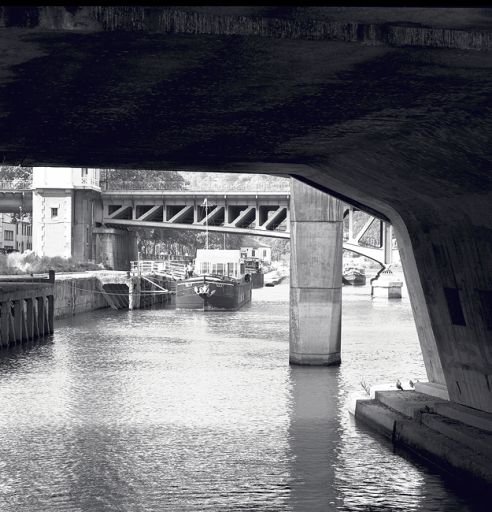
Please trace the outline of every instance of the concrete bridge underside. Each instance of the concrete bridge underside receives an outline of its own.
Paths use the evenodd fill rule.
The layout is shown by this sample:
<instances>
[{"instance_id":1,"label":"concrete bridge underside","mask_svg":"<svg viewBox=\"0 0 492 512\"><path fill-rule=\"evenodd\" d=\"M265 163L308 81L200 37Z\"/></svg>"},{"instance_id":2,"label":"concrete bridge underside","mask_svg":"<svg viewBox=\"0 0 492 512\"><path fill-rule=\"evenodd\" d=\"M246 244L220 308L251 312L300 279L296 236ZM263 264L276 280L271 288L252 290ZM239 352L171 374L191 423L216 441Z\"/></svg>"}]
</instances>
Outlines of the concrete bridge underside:
<instances>
[{"instance_id":1,"label":"concrete bridge underside","mask_svg":"<svg viewBox=\"0 0 492 512\"><path fill-rule=\"evenodd\" d=\"M391 222L395 226L429 380L436 384L447 384L451 400L492 413L492 136L490 91L492 87L492 9L439 9L292 7L5 7L0 13L0 150L4 164L14 165L203 170L275 173L294 176Z\"/></svg>"}]
</instances>

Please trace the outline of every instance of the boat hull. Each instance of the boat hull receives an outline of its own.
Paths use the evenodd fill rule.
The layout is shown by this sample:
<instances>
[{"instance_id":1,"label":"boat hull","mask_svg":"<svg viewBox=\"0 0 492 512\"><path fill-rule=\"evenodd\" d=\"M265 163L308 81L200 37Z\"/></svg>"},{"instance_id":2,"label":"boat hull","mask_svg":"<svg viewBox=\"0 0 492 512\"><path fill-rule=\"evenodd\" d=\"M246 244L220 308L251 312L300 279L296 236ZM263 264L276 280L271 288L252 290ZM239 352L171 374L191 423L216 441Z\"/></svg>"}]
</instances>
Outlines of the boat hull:
<instances>
[{"instance_id":1,"label":"boat hull","mask_svg":"<svg viewBox=\"0 0 492 512\"><path fill-rule=\"evenodd\" d=\"M184 280L177 283L176 288L176 309L190 309L208 311L235 311L251 301L252 287L251 281L239 280L222 280L205 276L201 276ZM204 290L205 286L207 289L207 293L197 293L197 291Z\"/></svg>"},{"instance_id":2,"label":"boat hull","mask_svg":"<svg viewBox=\"0 0 492 512\"><path fill-rule=\"evenodd\" d=\"M365 274L363 274L356 272L350 272L343 274L342 279L343 284L347 285L358 286L362 286L366 284L366 278Z\"/></svg>"}]
</instances>

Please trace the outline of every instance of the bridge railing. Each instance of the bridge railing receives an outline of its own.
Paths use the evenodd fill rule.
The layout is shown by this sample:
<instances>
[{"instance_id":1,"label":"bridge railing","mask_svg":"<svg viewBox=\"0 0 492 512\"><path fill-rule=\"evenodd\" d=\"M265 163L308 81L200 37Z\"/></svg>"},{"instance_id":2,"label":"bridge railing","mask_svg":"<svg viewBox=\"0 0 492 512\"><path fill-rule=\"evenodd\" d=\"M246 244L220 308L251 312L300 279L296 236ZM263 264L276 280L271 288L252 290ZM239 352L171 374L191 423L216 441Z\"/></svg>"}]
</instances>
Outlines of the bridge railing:
<instances>
[{"instance_id":1,"label":"bridge railing","mask_svg":"<svg viewBox=\"0 0 492 512\"><path fill-rule=\"evenodd\" d=\"M139 260L130 262L130 271L133 275L152 274L168 274L176 279L184 279L186 276L186 262L179 260Z\"/></svg>"},{"instance_id":2,"label":"bridge railing","mask_svg":"<svg viewBox=\"0 0 492 512\"><path fill-rule=\"evenodd\" d=\"M201 182L199 186L188 185L183 187L173 185L172 183L167 185L157 182L129 181L101 182L101 190L106 191L131 190L150 190L157 191L164 190L169 191L198 192L202 193L211 192L290 192L290 183L286 178L285 182L252 184L250 183L238 183L233 185L214 181L209 181Z\"/></svg>"},{"instance_id":3,"label":"bridge railing","mask_svg":"<svg viewBox=\"0 0 492 512\"><path fill-rule=\"evenodd\" d=\"M32 187L32 182L28 181L20 180L13 180L9 181L0 181L0 190L30 190Z\"/></svg>"}]
</instances>

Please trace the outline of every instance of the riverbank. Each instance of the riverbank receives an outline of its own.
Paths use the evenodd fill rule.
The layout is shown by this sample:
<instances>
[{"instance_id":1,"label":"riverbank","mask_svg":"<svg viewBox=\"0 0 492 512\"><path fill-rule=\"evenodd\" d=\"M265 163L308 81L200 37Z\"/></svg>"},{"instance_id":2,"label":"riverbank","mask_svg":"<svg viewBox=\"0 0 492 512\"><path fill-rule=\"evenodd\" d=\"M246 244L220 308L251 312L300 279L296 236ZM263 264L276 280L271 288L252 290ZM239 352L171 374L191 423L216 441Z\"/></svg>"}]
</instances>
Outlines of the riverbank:
<instances>
[{"instance_id":1,"label":"riverbank","mask_svg":"<svg viewBox=\"0 0 492 512\"><path fill-rule=\"evenodd\" d=\"M59 319L108 307L115 309L136 309L164 302L170 298L170 294L166 294L164 289L172 289L172 283L165 278L159 277L151 277L130 276L124 271L115 271L100 270L75 273L60 273L55 275L54 298L54 318Z\"/></svg>"}]
</instances>

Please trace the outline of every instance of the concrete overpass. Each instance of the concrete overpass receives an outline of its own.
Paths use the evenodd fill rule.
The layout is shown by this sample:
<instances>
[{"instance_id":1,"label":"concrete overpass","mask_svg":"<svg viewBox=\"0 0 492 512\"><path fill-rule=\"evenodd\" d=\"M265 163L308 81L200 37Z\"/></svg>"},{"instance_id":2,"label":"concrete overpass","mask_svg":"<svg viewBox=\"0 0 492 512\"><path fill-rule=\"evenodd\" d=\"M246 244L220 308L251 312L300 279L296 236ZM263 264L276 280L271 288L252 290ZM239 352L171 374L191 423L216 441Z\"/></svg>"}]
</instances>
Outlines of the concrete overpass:
<instances>
[{"instance_id":1,"label":"concrete overpass","mask_svg":"<svg viewBox=\"0 0 492 512\"><path fill-rule=\"evenodd\" d=\"M492 136L490 91L492 87L492 9L453 9L289 7L53 7L5 7L0 18L1 83L0 149L5 163L13 165L204 170L288 174L391 222L395 228L428 376L435 389L446 388L452 403L492 414Z\"/></svg>"}]
</instances>

